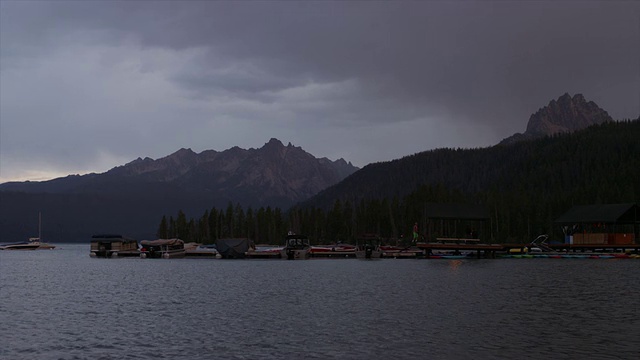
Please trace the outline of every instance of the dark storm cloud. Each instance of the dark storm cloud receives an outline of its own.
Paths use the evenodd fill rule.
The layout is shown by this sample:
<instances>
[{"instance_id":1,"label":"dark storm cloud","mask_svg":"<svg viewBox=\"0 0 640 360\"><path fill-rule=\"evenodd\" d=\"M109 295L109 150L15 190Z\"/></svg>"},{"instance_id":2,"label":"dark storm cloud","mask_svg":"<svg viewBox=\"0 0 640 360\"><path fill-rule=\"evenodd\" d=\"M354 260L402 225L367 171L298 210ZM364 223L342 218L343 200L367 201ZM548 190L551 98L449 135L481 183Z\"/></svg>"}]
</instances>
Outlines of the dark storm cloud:
<instances>
[{"instance_id":1,"label":"dark storm cloud","mask_svg":"<svg viewBox=\"0 0 640 360\"><path fill-rule=\"evenodd\" d=\"M208 118L227 119L223 128L234 133L231 124L256 121L285 142L296 136L299 145L318 156L344 157L362 166L371 161L385 160L436 147L485 146L524 129L529 115L564 93L582 93L608 111L615 118L637 117L640 112L640 5L633 2L590 1L470 2L233 2L191 1L73 2L2 2L1 43L3 72L46 58L72 45L88 51L89 61L99 46L101 70L114 71L100 81L122 77L123 82L131 81L131 96L148 91L156 96L160 113L150 117L146 108L122 106L119 97L106 112L117 111L118 117L131 117L144 128L151 118L173 126L165 114L174 113L183 120L188 115L195 126L204 127ZM387 137L399 146L387 150L356 143L363 132L371 135L362 142ZM209 148L198 138L184 134L183 140ZM165 101L171 95L186 98L173 107ZM325 139L303 134L309 129L325 132ZM227 135L231 145L239 145L250 138L235 139ZM3 80L2 91L12 91L10 80ZM80 83L92 70L74 74ZM131 79L140 74L154 75L134 83ZM5 115L19 116L18 110L7 109ZM131 158L141 155L139 149L131 151ZM145 106L154 107L152 96Z\"/></svg>"},{"instance_id":2,"label":"dark storm cloud","mask_svg":"<svg viewBox=\"0 0 640 360\"><path fill-rule=\"evenodd\" d=\"M219 2L93 2L47 3L48 12L33 4L41 27L30 29L41 34L48 29L59 31L81 28L113 31L114 36L134 36L144 46L159 46L178 50L194 47L206 48L211 64L202 58L191 72L177 72L174 80L198 90L221 88L236 92L254 93L285 88L296 82L312 81L321 83L356 78L371 96L388 97L417 106L425 102L484 121L498 102L534 97L535 104L561 94L569 81L575 88L599 86L626 86L631 94L622 100L631 100L637 93L637 68L638 48L638 30L637 7L625 2L453 2ZM216 69L243 63L259 70L254 76L227 74L212 75Z\"/></svg>"}]
</instances>

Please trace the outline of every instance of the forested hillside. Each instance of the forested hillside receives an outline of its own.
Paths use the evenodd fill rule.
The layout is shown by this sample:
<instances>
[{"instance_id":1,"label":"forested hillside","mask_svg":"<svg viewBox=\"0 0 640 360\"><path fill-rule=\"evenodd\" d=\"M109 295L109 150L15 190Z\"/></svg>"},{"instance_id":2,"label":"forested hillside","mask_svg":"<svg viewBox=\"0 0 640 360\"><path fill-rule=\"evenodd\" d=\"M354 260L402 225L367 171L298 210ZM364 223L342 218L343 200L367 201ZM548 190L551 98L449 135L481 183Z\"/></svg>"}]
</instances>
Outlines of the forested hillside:
<instances>
[{"instance_id":1,"label":"forested hillside","mask_svg":"<svg viewBox=\"0 0 640 360\"><path fill-rule=\"evenodd\" d=\"M178 235L188 240L211 242L220 237L249 237L258 242L279 243L282 236L289 229L310 235L316 242L352 241L361 233L375 233L385 238L394 239L409 232L415 221L425 228L425 204L454 202L481 204L488 209L491 217L481 237L484 241L497 242L529 241L541 233L552 234L552 239L561 240L562 232L552 221L572 206L583 204L640 202L640 119L605 123L571 134L563 134L541 139L479 149L440 149L417 154L393 161L369 165L338 184L286 212L278 208L245 209L230 204L226 210L212 208L199 219L188 221L181 216L165 218L159 229L159 237Z\"/></svg>"}]
</instances>

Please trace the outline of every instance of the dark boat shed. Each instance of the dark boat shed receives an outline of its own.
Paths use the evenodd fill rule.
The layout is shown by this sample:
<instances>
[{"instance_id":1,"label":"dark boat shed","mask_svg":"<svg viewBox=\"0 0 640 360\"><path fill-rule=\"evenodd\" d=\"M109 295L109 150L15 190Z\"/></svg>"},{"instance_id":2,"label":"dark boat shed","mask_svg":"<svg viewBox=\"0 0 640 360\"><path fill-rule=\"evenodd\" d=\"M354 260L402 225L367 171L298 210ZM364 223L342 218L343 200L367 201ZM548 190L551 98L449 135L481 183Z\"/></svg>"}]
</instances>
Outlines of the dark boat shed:
<instances>
[{"instance_id":1,"label":"dark boat shed","mask_svg":"<svg viewBox=\"0 0 640 360\"><path fill-rule=\"evenodd\" d=\"M489 237L488 232L487 224L490 217L486 206L475 204L451 203L425 203L426 232L427 240L432 241L439 237L454 238L472 238L476 239Z\"/></svg>"},{"instance_id":2,"label":"dark boat shed","mask_svg":"<svg viewBox=\"0 0 640 360\"><path fill-rule=\"evenodd\" d=\"M575 206L565 213L556 219L555 223L561 226L566 236L581 233L626 234L632 234L636 243L640 235L640 205L633 203L624 203L620 204L611 204L589 205Z\"/></svg>"}]
</instances>

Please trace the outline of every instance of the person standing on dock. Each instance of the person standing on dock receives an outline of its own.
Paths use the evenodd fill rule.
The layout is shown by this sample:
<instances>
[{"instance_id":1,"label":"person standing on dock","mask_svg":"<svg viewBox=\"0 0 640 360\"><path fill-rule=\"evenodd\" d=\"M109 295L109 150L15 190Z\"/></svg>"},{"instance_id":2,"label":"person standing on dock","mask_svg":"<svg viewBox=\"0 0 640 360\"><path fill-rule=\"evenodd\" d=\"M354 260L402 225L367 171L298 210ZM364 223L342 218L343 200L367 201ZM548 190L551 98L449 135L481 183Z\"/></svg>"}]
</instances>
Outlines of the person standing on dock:
<instances>
[{"instance_id":1,"label":"person standing on dock","mask_svg":"<svg viewBox=\"0 0 640 360\"><path fill-rule=\"evenodd\" d=\"M417 221L414 225L413 230L413 238L412 243L417 243L418 241L418 225Z\"/></svg>"}]
</instances>

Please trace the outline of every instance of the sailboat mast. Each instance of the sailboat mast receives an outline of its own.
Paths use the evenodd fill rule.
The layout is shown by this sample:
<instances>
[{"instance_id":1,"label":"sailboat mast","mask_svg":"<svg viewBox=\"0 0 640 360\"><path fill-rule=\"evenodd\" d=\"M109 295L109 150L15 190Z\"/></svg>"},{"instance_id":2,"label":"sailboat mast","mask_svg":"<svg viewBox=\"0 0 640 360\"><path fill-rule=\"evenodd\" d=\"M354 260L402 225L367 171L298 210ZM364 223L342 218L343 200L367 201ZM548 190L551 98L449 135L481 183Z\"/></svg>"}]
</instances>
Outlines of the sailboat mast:
<instances>
[{"instance_id":1,"label":"sailboat mast","mask_svg":"<svg viewBox=\"0 0 640 360\"><path fill-rule=\"evenodd\" d=\"M41 239L41 212L39 212L39 223L38 238Z\"/></svg>"}]
</instances>

